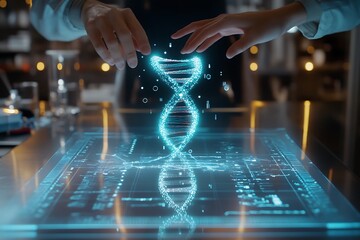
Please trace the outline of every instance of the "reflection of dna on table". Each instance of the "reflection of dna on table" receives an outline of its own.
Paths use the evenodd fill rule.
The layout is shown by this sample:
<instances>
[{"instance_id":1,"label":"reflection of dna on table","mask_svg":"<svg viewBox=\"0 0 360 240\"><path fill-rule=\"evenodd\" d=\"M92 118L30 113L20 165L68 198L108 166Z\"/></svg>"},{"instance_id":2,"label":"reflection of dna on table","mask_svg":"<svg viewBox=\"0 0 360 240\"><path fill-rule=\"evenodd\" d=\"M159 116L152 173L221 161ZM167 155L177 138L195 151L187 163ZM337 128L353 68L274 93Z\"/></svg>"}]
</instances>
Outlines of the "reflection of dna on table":
<instances>
[{"instance_id":1,"label":"reflection of dna on table","mask_svg":"<svg viewBox=\"0 0 360 240\"><path fill-rule=\"evenodd\" d=\"M190 166L186 156L182 151L191 139L195 132L199 119L199 114L193 101L190 97L188 93L199 79L202 71L202 67L200 59L195 57L189 60L178 60L166 59L155 56L151 58L151 65L160 76L175 92L171 99L165 106L160 116L159 129L161 135L166 145L171 151L171 153L161 169L158 184L159 190L161 194L168 206L176 211L175 215L165 221L159 230L159 238L164 238L169 234L179 234L181 238L185 238L190 237L195 230L195 223L192 217L187 214L187 209L194 198L197 190L196 178L193 170ZM182 229L188 233L182 233Z\"/></svg>"}]
</instances>

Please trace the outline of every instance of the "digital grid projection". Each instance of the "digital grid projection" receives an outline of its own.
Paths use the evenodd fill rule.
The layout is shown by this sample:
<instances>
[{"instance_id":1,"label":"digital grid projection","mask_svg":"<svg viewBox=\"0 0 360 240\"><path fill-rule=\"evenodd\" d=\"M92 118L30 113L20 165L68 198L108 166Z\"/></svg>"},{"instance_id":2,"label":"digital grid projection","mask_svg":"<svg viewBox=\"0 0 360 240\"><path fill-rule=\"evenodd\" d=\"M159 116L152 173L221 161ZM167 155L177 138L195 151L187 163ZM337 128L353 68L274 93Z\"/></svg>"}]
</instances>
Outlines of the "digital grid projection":
<instances>
[{"instance_id":1,"label":"digital grid projection","mask_svg":"<svg viewBox=\"0 0 360 240\"><path fill-rule=\"evenodd\" d=\"M159 131L167 147L170 149L171 153L161 169L158 184L159 191L169 207L175 210L177 214L165 221L159 229L159 238L166 238L167 231L175 229L179 230L179 235L183 235L180 229L186 229L190 237L195 229L195 222L186 212L188 207L194 198L197 190L196 178L193 169L189 164L186 156L182 152L195 133L199 120L199 114L195 104L188 94L191 89L198 81L202 72L202 67L201 60L197 57L187 60L179 60L167 59L156 56L151 58L151 65L164 82L172 88L175 93L170 100L165 106L160 116ZM183 237L186 237L186 233Z\"/></svg>"}]
</instances>

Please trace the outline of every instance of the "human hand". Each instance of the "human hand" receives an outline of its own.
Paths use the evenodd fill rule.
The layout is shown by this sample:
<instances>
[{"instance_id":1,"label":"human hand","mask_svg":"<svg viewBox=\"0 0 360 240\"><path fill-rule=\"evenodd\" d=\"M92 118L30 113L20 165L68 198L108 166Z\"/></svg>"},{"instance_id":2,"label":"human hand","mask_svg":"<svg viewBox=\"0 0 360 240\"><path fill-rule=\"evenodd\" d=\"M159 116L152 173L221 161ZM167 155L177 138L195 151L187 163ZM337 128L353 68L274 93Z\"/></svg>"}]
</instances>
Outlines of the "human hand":
<instances>
[{"instance_id":1,"label":"human hand","mask_svg":"<svg viewBox=\"0 0 360 240\"><path fill-rule=\"evenodd\" d=\"M126 61L129 67L134 68L137 66L138 62L136 51L138 51L145 55L150 54L151 50L147 35L139 22L131 10L127 8L120 8L102 3L95 0L87 0L84 4L81 17L88 35L96 51L102 59L111 65L116 65L117 69L124 70Z\"/></svg>"},{"instance_id":2,"label":"human hand","mask_svg":"<svg viewBox=\"0 0 360 240\"><path fill-rule=\"evenodd\" d=\"M297 2L278 9L256 12L248 12L236 14L223 14L211 19L202 20L191 23L178 31L172 35L172 39L178 39L190 34L191 34L185 45L181 51L181 53L186 54L196 51L200 53L204 51L224 36L237 35L241 35L240 39L234 42L228 49L226 53L227 58L231 58L241 53L253 45L269 41L278 37L291 27L301 23L306 20L306 14L305 10L301 4Z\"/></svg>"}]
</instances>

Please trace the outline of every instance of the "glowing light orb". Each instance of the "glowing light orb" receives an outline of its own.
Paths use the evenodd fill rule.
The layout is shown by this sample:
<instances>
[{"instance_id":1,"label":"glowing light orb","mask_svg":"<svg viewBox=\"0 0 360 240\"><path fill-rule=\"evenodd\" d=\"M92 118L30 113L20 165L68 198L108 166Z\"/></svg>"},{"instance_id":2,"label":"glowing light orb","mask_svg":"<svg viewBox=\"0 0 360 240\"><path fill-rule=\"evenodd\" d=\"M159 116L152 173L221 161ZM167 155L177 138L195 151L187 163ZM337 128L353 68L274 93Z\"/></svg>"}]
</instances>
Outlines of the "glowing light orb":
<instances>
[{"instance_id":1,"label":"glowing light orb","mask_svg":"<svg viewBox=\"0 0 360 240\"><path fill-rule=\"evenodd\" d=\"M305 70L308 71L312 71L314 68L314 64L311 62L306 62L304 66Z\"/></svg>"}]
</instances>

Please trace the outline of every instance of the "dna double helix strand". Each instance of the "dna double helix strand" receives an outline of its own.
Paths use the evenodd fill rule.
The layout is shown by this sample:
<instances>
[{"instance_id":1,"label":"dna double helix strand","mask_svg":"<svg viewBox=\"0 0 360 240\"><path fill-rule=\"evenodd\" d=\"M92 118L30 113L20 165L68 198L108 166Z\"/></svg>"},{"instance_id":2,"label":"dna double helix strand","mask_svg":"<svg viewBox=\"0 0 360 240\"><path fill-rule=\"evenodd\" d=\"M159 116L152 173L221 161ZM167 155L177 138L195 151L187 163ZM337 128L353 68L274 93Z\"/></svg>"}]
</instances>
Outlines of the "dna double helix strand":
<instances>
[{"instance_id":1,"label":"dna double helix strand","mask_svg":"<svg viewBox=\"0 0 360 240\"><path fill-rule=\"evenodd\" d=\"M193 170L189 164L186 155L183 150L195 133L199 120L199 114L194 102L189 96L189 92L200 78L202 71L202 67L201 60L197 57L187 60L176 60L163 58L155 56L151 58L151 65L164 82L173 89L175 93L165 106L160 116L159 129L160 134L164 141L166 146L171 150L171 154L162 167L160 172L158 186L160 192L168 206L176 211L175 215L165 221L159 229L159 238L164 238L170 229L187 229L187 234L181 236L183 239L192 234L195 229L195 223L191 216L187 215L187 209L194 198L197 190L196 178Z\"/></svg>"}]
</instances>

